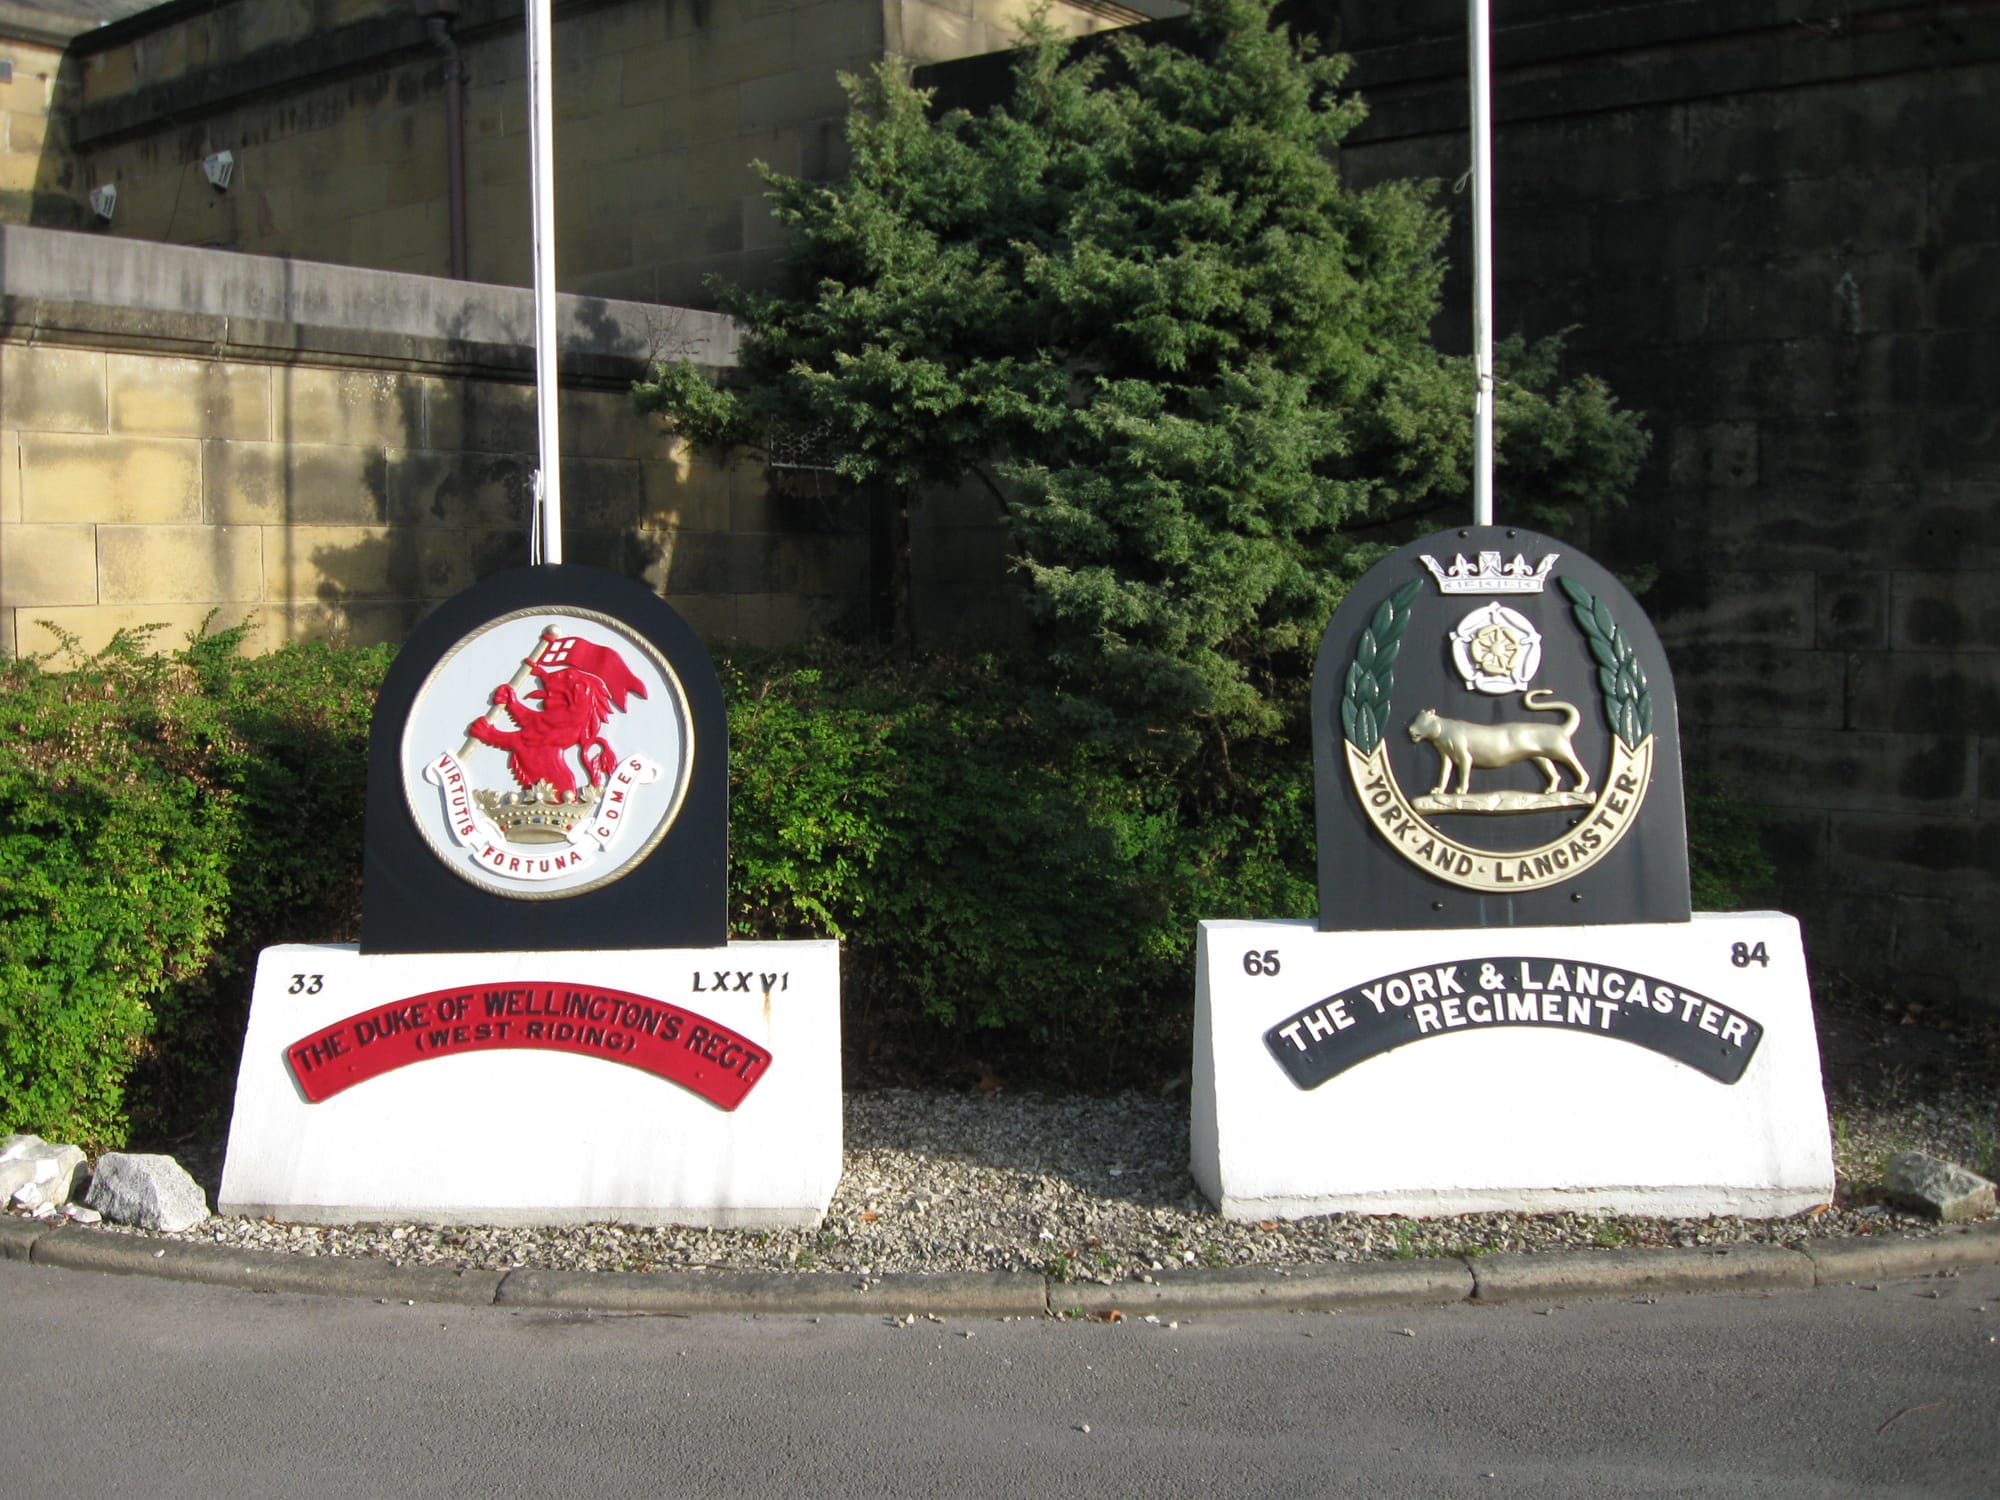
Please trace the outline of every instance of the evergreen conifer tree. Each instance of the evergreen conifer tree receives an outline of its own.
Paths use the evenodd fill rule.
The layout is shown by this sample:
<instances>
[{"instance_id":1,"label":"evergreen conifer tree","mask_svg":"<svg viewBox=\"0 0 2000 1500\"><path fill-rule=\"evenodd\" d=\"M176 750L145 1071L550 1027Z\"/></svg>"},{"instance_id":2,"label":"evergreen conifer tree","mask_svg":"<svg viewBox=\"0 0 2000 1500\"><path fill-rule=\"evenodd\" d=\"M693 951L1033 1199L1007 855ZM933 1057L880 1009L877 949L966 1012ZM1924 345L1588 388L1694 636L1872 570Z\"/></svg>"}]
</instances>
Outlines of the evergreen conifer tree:
<instances>
[{"instance_id":1,"label":"evergreen conifer tree","mask_svg":"<svg viewBox=\"0 0 2000 1500\"><path fill-rule=\"evenodd\" d=\"M1030 606L1053 666L1104 719L1170 742L1280 730L1301 703L1318 637L1348 583L1421 519L1440 525L1469 512L1472 386L1469 364L1432 347L1446 225L1427 185L1397 182L1355 192L1340 180L1334 148L1364 115L1360 100L1339 90L1347 66L1272 22L1272 0L1199 0L1173 40L1124 35L1085 47L1038 32L1019 52L1011 103L984 115L938 114L896 62L849 83L851 169L830 185L770 174L774 211L793 236L775 288L722 294L743 329L743 383L718 389L689 366L669 366L640 394L699 443L753 442L771 421L828 434L843 476L902 498L983 475L1003 490ZM1503 349L1499 488L1508 518L1532 523L1614 501L1635 472L1646 437L1596 380L1559 385L1554 345Z\"/></svg>"}]
</instances>

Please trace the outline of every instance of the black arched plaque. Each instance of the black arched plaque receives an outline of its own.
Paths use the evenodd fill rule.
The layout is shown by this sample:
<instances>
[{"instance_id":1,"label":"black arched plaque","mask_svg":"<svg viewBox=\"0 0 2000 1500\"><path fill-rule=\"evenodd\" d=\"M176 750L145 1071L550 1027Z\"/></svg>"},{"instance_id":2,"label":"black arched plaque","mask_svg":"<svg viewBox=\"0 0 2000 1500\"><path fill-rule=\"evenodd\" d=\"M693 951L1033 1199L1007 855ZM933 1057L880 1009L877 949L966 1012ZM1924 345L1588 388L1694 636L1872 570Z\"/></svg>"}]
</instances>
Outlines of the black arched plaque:
<instances>
[{"instance_id":1,"label":"black arched plaque","mask_svg":"<svg viewBox=\"0 0 2000 1500\"><path fill-rule=\"evenodd\" d=\"M720 946L726 943L727 727L719 683L706 650L677 612L643 586L600 569L543 565L496 574L443 603L414 633L385 678L371 726L361 941L363 953L605 950Z\"/></svg>"},{"instance_id":2,"label":"black arched plaque","mask_svg":"<svg viewBox=\"0 0 2000 1500\"><path fill-rule=\"evenodd\" d=\"M1314 675L1313 722L1321 930L1397 930L1687 921L1690 905L1680 754L1671 674L1654 630L1628 591L1604 569L1566 544L1519 528L1471 527L1434 534L1401 549L1368 572L1351 590L1323 636Z\"/></svg>"}]
</instances>

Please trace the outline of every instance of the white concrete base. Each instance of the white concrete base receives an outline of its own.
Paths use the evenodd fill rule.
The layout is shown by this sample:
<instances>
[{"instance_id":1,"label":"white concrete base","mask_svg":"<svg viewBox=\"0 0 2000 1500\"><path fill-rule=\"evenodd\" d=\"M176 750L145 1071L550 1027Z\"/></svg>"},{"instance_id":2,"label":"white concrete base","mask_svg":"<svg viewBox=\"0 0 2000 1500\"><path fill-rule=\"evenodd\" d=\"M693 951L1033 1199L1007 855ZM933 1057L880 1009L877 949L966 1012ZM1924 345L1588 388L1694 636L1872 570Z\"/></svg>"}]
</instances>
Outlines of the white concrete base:
<instances>
[{"instance_id":1,"label":"white concrete base","mask_svg":"<svg viewBox=\"0 0 2000 1500\"><path fill-rule=\"evenodd\" d=\"M1799 926L1782 913L1697 915L1689 924L1325 934L1308 922L1202 922L1199 934L1191 1154L1195 1179L1229 1219L1294 1218L1336 1212L1430 1216L1483 1211L1605 1211L1677 1216L1783 1217L1831 1200L1835 1175ZM1634 1042L1635 1035L1695 1058L1697 1066ZM1294 1078L1347 1063L1309 1089Z\"/></svg>"},{"instance_id":2,"label":"white concrete base","mask_svg":"<svg viewBox=\"0 0 2000 1500\"><path fill-rule=\"evenodd\" d=\"M821 1221L843 1168L838 944L814 942L737 943L718 949L614 952L362 955L350 944L267 948L260 957L222 1180L220 1211L312 1223L397 1222L529 1225L608 1221L734 1227L809 1227ZM613 1058L619 1052L679 1072L687 1084ZM391 1010L415 1025L386 1036ZM338 1090L310 1103L306 1088ZM383 1060L406 1055L412 1060L378 1071Z\"/></svg>"}]
</instances>

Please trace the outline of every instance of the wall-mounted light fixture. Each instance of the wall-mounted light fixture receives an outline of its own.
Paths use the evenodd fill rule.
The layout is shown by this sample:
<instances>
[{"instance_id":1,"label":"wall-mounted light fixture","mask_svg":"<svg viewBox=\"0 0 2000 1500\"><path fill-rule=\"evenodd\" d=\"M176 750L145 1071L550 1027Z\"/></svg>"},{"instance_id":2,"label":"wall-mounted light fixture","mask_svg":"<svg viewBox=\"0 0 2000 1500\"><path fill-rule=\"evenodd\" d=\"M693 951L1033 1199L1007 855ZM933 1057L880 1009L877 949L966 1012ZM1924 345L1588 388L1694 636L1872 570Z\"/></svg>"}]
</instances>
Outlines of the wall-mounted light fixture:
<instances>
[{"instance_id":1,"label":"wall-mounted light fixture","mask_svg":"<svg viewBox=\"0 0 2000 1500\"><path fill-rule=\"evenodd\" d=\"M108 222L113 218L117 196L117 187L113 184L107 184L91 189L88 196L91 207L98 217Z\"/></svg>"},{"instance_id":2,"label":"wall-mounted light fixture","mask_svg":"<svg viewBox=\"0 0 2000 1500\"><path fill-rule=\"evenodd\" d=\"M210 184L218 191L226 191L229 187L235 163L232 151L224 150L207 155L203 160L203 170Z\"/></svg>"}]
</instances>

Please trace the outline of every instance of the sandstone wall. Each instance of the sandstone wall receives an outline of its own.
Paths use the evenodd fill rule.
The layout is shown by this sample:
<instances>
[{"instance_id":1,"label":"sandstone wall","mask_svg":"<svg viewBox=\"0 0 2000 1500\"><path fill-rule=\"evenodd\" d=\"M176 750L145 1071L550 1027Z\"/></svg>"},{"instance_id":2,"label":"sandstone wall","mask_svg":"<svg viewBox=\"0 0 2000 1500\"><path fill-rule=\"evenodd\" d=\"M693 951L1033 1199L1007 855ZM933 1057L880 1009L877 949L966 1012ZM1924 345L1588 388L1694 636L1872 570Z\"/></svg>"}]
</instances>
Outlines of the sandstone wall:
<instances>
[{"instance_id":1,"label":"sandstone wall","mask_svg":"<svg viewBox=\"0 0 2000 1500\"><path fill-rule=\"evenodd\" d=\"M1601 372L1652 424L1656 447L1630 507L1583 544L1636 577L1675 662L1690 761L1723 767L1741 795L1773 811L1765 835L1821 973L1888 977L1909 997L1985 995L2000 914L2000 424L1989 392L2000 386L2000 8L1981 3L1519 0L1496 9L1498 325L1537 336L1571 326L1571 366ZM509 545L499 496L524 473L523 364L466 349L463 324L371 332L357 352L315 312L175 323L122 291L25 293L6 285L0 641L17 650L29 619L65 610L91 631L218 597L267 612L265 629L386 633ZM73 150L42 120L67 85L46 69L27 108L20 54L3 93L10 141L43 138L33 180L119 184L119 216L92 243L148 237L436 274L445 268L442 65L406 0L182 0L78 43ZM978 0L573 0L557 7L559 276L567 288L652 302L698 304L704 272L756 280L776 248L748 159L813 176L839 167L841 101L831 74L897 48L921 60L989 47L1010 17ZM657 446L622 451L614 389L644 362L632 353L571 393L618 436L576 459L603 465L606 513L575 550L657 578L707 630L774 637L857 610L855 573L884 570L880 524L816 493L809 475L775 493L750 471L710 471ZM1373 114L1342 155L1354 181L1434 176L1460 228L1444 341L1465 346L1464 199L1447 191L1467 165L1462 0L1297 0L1300 20L1352 51ZM472 275L497 283L527 280L525 104L518 6L465 0L452 28L466 54ZM1005 626L1004 537L992 499L970 491L915 517L918 631ZM197 555L215 580L200 599L160 598ZM219 195L199 175L203 155L236 152L237 180ZM1114 20L1115 7L1077 7L1078 30ZM487 287L465 297L465 318L506 295ZM340 536L299 546L289 532L317 525ZM671 326L652 353L683 352ZM339 482L306 480L308 456Z\"/></svg>"},{"instance_id":2,"label":"sandstone wall","mask_svg":"<svg viewBox=\"0 0 2000 1500\"><path fill-rule=\"evenodd\" d=\"M115 183L120 195L112 235L438 275L450 273L444 61L410 0L226 0L152 10L79 38L70 51L80 90L73 135L76 170L87 185ZM753 282L768 271L780 242L755 162L798 176L832 176L844 163L842 72L862 72L889 52L923 60L1008 44L1027 0L569 0L554 7L553 69L558 279L566 291L676 305L711 305L706 276ZM444 6L463 60L468 274L474 280L524 285L531 281L525 36L519 0L468 0ZM1070 31L1096 30L1137 16L1113 4L1064 2L1051 15ZM216 192L202 173L203 158L226 149L235 157L230 187Z\"/></svg>"},{"instance_id":3,"label":"sandstone wall","mask_svg":"<svg viewBox=\"0 0 2000 1500\"><path fill-rule=\"evenodd\" d=\"M528 560L528 481L536 460L530 297L521 291L0 226L0 568L0 652L46 651L64 631L94 648L118 628L161 623L171 644L214 610L221 625L251 618L257 647L303 637L396 641L434 604L481 576ZM631 407L629 389L662 339L722 366L734 361L733 330L713 315L565 297L562 418L565 560L607 566L651 583L709 640L788 641L865 616L868 606L867 525L844 504L798 503L770 490L760 462L699 459Z\"/></svg>"}]
</instances>

